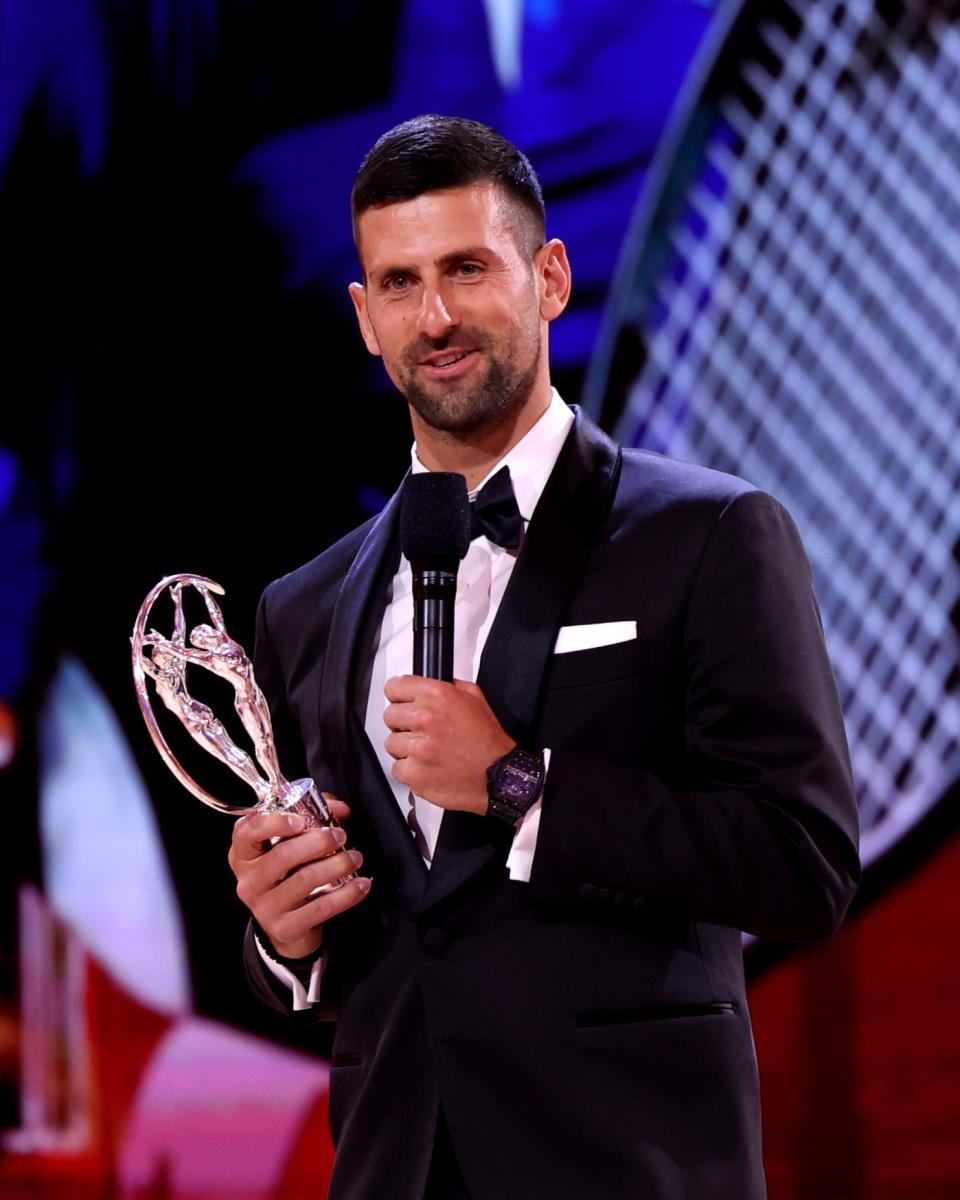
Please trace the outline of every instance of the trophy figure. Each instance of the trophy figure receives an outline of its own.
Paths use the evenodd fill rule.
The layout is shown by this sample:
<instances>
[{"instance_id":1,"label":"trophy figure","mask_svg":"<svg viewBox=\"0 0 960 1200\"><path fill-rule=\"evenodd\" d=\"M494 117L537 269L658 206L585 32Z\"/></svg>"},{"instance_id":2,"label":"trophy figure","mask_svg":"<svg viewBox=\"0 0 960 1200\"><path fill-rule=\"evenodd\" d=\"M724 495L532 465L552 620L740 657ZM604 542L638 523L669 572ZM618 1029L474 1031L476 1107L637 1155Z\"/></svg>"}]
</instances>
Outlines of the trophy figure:
<instances>
[{"instance_id":1,"label":"trophy figure","mask_svg":"<svg viewBox=\"0 0 960 1200\"><path fill-rule=\"evenodd\" d=\"M172 773L198 799L217 810L238 816L255 811L298 813L305 818L305 828L338 824L310 778L288 782L280 771L267 703L254 677L252 663L241 645L229 636L213 593L224 595L224 589L213 581L194 574L167 576L152 589L141 606L131 638L134 681L140 708L153 742ZM258 802L249 808L225 803L210 794L190 776L168 745L151 706L146 680L149 675L164 706L175 715L195 742L226 765L253 790ZM251 742L253 754L238 746L211 708L189 694L186 669L191 665L218 675L234 689L234 708ZM163 592L168 590L174 606L173 634L167 638L148 625L151 611ZM192 587L202 595L210 621L196 626L188 634L183 601L184 587Z\"/></svg>"}]
</instances>

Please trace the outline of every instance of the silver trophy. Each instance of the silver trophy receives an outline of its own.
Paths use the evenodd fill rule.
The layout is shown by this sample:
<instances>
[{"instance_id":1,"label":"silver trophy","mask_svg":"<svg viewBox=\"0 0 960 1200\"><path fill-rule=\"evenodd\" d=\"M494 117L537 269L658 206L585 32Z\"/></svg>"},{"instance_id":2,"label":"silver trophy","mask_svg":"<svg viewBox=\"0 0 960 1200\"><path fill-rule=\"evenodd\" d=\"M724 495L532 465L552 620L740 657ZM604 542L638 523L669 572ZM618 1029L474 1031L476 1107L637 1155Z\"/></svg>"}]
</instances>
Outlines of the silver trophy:
<instances>
[{"instance_id":1,"label":"silver trophy","mask_svg":"<svg viewBox=\"0 0 960 1200\"><path fill-rule=\"evenodd\" d=\"M200 801L220 811L235 815L257 812L297 813L305 818L305 829L338 824L310 778L288 782L280 771L267 703L255 679L252 664L243 647L229 636L213 593L224 595L224 589L212 580L196 575L183 574L165 577L149 593L140 608L131 638L134 681L140 707L152 740L172 773ZM253 789L258 802L250 808L228 804L211 795L184 769L165 739L152 708L145 677L153 679L157 694L198 745L221 761ZM253 747L254 756L237 745L210 707L191 696L187 686L187 667L192 665L210 672L225 680L234 689L234 707ZM148 625L152 609L163 593L168 590L174 606L173 636L167 638ZM210 621L187 632L182 593L185 587L195 588L203 598Z\"/></svg>"}]
</instances>

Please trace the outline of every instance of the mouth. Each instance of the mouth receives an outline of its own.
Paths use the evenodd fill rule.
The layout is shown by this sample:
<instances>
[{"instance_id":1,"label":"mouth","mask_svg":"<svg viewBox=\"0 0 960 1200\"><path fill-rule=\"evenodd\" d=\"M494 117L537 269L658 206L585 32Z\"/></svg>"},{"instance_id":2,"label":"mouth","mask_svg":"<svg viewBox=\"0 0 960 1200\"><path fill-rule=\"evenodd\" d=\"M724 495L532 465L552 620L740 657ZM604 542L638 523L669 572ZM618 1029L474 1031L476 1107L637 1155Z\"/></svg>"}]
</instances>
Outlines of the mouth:
<instances>
[{"instance_id":1,"label":"mouth","mask_svg":"<svg viewBox=\"0 0 960 1200\"><path fill-rule=\"evenodd\" d=\"M433 353L421 362L420 367L430 378L448 378L463 374L474 362L478 354L477 350L450 350Z\"/></svg>"}]
</instances>

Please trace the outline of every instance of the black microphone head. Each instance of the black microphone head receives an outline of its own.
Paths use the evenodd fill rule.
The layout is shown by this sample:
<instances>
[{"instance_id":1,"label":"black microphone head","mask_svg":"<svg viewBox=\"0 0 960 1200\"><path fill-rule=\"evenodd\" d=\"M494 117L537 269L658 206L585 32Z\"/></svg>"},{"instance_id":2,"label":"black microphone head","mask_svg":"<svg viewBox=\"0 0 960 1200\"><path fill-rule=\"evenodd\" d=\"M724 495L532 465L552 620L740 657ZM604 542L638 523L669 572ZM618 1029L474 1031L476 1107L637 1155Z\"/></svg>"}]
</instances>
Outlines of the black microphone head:
<instances>
[{"instance_id":1,"label":"black microphone head","mask_svg":"<svg viewBox=\"0 0 960 1200\"><path fill-rule=\"evenodd\" d=\"M466 554L471 540L471 516L465 477L460 473L428 472L409 475L403 483L400 514L400 540L402 553L412 563L438 564L450 563L453 570Z\"/></svg>"}]
</instances>

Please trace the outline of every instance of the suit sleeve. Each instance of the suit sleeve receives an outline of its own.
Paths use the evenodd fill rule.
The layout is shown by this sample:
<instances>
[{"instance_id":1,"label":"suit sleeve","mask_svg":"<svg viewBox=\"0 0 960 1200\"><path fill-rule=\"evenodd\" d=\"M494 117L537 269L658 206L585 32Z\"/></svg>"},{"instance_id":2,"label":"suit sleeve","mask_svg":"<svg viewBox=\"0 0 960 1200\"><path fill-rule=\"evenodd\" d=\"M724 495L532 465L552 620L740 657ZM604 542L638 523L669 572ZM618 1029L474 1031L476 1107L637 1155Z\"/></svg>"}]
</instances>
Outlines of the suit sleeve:
<instances>
[{"instance_id":1,"label":"suit sleeve","mask_svg":"<svg viewBox=\"0 0 960 1200\"><path fill-rule=\"evenodd\" d=\"M337 1001L328 1001L328 995L337 990L329 986L326 977L320 981L320 994L318 1000L297 1008L294 1002L294 994L291 988L271 972L266 965L258 949L254 924L252 920L248 924L245 935L243 951L244 968L251 989L260 1001L269 1007L289 1017L296 1027L301 1027L320 1021L335 1021L338 1013Z\"/></svg>"},{"instance_id":2,"label":"suit sleeve","mask_svg":"<svg viewBox=\"0 0 960 1200\"><path fill-rule=\"evenodd\" d=\"M268 703L279 762L286 779L297 779L307 775L305 756L296 723L287 705L283 675L270 641L267 614L269 588L262 596L257 612L254 657L254 675ZM246 933L243 956L245 972L253 993L269 1007L292 1015L294 1010L294 992L267 968L257 948L253 922L249 921ZM295 1019L326 1020L335 1019L336 1005L326 1003L326 999L333 991L330 981L325 979L321 983L321 1002L303 1010L303 1016Z\"/></svg>"},{"instance_id":3,"label":"suit sleeve","mask_svg":"<svg viewBox=\"0 0 960 1200\"><path fill-rule=\"evenodd\" d=\"M624 765L554 747L530 884L531 899L582 908L612 901L641 911L663 907L683 910L690 919L730 926L768 938L808 941L828 936L838 927L859 880L857 807L836 684L826 653L809 567L794 523L782 506L761 492L740 493L723 508L704 546L682 618L685 763L673 779L660 778L641 763Z\"/></svg>"}]
</instances>

